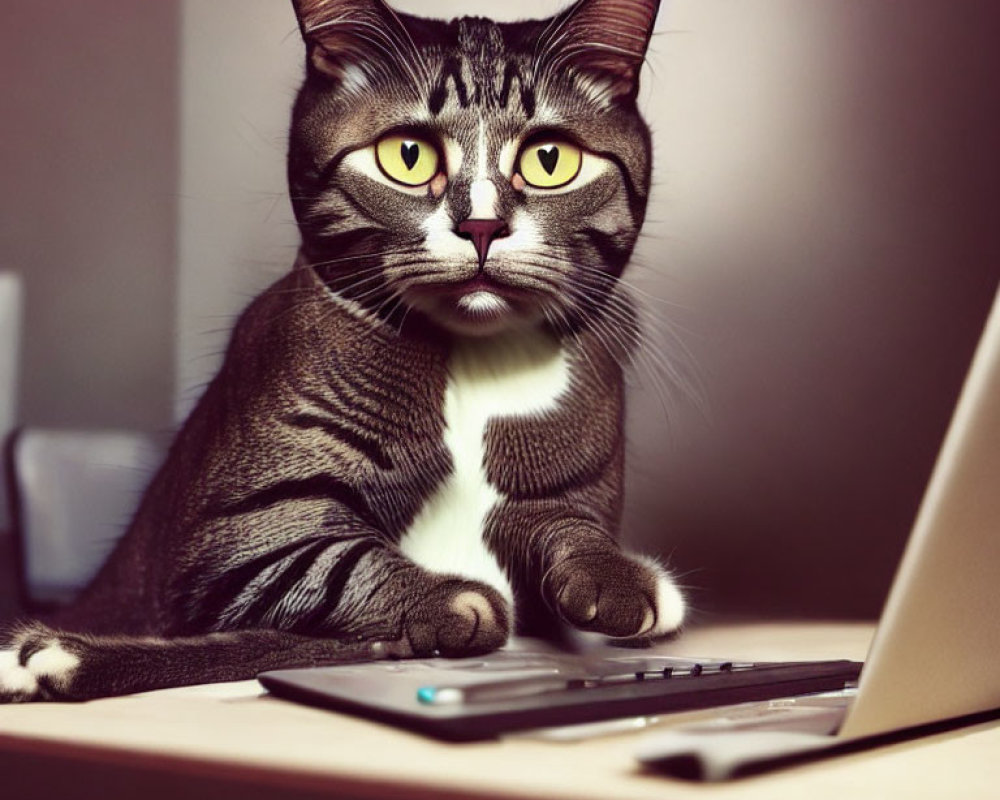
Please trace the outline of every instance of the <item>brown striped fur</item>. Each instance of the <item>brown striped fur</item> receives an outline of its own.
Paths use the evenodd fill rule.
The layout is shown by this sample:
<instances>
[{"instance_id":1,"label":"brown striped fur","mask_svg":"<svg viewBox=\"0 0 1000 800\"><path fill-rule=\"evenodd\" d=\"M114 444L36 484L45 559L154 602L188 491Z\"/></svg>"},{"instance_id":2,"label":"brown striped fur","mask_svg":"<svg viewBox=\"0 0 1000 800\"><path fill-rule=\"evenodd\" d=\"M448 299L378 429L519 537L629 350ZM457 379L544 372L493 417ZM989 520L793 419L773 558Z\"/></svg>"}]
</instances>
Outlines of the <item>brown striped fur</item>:
<instances>
[{"instance_id":1,"label":"brown striped fur","mask_svg":"<svg viewBox=\"0 0 1000 800\"><path fill-rule=\"evenodd\" d=\"M649 560L623 553L616 544L623 502L623 372L637 337L633 307L616 282L640 231L649 185L650 137L635 107L637 77L656 11L655 0L582 0L551 20L500 25L476 17L446 23L396 15L379 0L299 0L295 4L307 47L307 74L293 117L288 177L304 244L294 269L252 302L236 324L222 367L181 429L119 546L75 605L50 623L24 622L0 640L0 700L80 699L190 683L251 677L263 669L393 656L474 654L500 647L513 631L542 631L559 624L621 638L667 633L680 623L684 605L666 572ZM483 479L457 475L446 411L459 395L451 359L465 338L500 341L515 333L555 347L568 379L546 411L491 415L481 437ZM436 572L405 555L401 544L424 509L456 477L468 478L464 502L491 500L475 543L510 585L491 585L463 570ZM504 142L538 128L540 116L586 146L596 165L585 188L563 193L528 192L502 165ZM377 134L422 114L424 136L440 136L467 155L421 193L391 186L356 160ZM485 316L463 312L456 290L475 275L502 310ZM489 257L461 228L485 202L495 216ZM432 217L445 232L429 234Z\"/></svg>"}]
</instances>

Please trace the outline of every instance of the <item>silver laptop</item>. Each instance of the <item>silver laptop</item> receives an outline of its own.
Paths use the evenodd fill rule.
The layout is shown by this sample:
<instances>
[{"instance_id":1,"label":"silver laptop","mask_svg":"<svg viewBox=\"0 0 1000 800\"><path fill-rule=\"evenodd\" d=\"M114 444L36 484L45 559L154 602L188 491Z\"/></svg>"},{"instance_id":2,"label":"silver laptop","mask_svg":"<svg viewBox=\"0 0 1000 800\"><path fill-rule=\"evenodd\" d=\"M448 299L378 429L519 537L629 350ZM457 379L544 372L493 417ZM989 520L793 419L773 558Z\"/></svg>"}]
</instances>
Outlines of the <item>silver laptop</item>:
<instances>
[{"instance_id":1,"label":"silver laptop","mask_svg":"<svg viewBox=\"0 0 1000 800\"><path fill-rule=\"evenodd\" d=\"M722 714L654 735L640 747L639 759L648 766L688 777L722 778L817 754L854 747L892 733L1000 708L1000 625L1000 482L1000 291L995 302L859 682L860 664L847 661L763 664L740 663L723 658L683 659L603 648L573 654L546 652L536 645L516 646L480 659L435 659L278 671L259 676L266 687L278 696L362 715L448 739L477 739L525 729L599 722L711 707L726 707ZM781 703L753 703L779 697Z\"/></svg>"},{"instance_id":2,"label":"silver laptop","mask_svg":"<svg viewBox=\"0 0 1000 800\"><path fill-rule=\"evenodd\" d=\"M639 748L639 760L651 767L689 778L720 779L762 771L773 766L833 752L853 750L874 743L1000 714L1000 503L1000 289L997 294L880 621L856 691L820 694L766 707L768 713L757 713L760 707L749 706L649 737Z\"/></svg>"}]
</instances>

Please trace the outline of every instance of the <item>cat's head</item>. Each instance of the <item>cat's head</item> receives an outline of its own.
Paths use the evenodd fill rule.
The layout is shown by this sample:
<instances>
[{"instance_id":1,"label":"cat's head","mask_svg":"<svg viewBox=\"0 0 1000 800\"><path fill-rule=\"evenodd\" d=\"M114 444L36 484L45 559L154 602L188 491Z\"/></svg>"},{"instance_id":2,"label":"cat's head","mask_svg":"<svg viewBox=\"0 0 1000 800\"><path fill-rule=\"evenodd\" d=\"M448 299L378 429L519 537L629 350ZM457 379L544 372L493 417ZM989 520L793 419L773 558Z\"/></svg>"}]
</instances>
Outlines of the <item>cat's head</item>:
<instances>
[{"instance_id":1,"label":"cat's head","mask_svg":"<svg viewBox=\"0 0 1000 800\"><path fill-rule=\"evenodd\" d=\"M307 73L293 113L289 158L290 189L306 256L332 288L390 319L415 309L445 329L462 334L483 335L543 322L557 328L574 326L602 302L631 255L645 213L650 177L650 136L635 104L639 75L659 0L581 0L551 19L504 24L470 16L445 23L396 13L380 0L293 0L307 49Z\"/></svg>"}]
</instances>

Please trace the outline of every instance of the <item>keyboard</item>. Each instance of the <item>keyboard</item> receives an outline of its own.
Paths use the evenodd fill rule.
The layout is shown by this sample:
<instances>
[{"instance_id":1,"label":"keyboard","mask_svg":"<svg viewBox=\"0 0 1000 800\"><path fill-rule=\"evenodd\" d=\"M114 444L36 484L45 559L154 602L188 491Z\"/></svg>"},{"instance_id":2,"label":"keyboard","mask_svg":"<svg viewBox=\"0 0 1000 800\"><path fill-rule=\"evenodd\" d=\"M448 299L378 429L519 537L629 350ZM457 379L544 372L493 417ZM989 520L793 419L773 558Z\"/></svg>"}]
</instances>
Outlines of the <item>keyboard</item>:
<instances>
[{"instance_id":1,"label":"keyboard","mask_svg":"<svg viewBox=\"0 0 1000 800\"><path fill-rule=\"evenodd\" d=\"M843 689L857 681L862 664L848 661L759 663L719 658L684 658L605 647L582 653L554 652L521 644L483 657L456 659L414 659L266 672L259 676L261 683L276 696L397 725L435 737L455 741L491 738L510 732L688 710Z\"/></svg>"}]
</instances>

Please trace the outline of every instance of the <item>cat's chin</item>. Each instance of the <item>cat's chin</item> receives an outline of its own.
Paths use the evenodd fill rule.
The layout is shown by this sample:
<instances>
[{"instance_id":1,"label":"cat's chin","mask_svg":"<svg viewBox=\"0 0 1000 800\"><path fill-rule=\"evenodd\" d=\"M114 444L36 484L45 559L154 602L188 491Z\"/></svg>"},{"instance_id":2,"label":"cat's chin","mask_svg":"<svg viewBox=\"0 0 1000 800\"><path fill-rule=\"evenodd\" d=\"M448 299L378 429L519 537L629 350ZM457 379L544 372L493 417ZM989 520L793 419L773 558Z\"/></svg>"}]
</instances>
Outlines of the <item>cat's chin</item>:
<instances>
[{"instance_id":1,"label":"cat's chin","mask_svg":"<svg viewBox=\"0 0 1000 800\"><path fill-rule=\"evenodd\" d=\"M427 309L426 313L440 326L451 332L462 336L481 337L492 336L530 325L532 320L526 318L505 299L489 292L473 292L456 300L441 298L435 303L433 309Z\"/></svg>"},{"instance_id":2,"label":"cat's chin","mask_svg":"<svg viewBox=\"0 0 1000 800\"><path fill-rule=\"evenodd\" d=\"M412 305L420 310L436 324L454 334L472 337L486 337L535 326L540 322L541 314L520 300L504 296L499 292L477 286L463 292L445 292L421 295L412 299Z\"/></svg>"}]
</instances>

